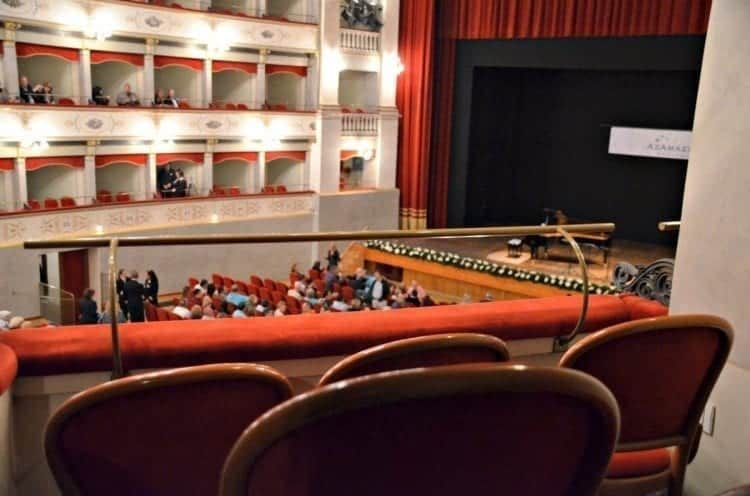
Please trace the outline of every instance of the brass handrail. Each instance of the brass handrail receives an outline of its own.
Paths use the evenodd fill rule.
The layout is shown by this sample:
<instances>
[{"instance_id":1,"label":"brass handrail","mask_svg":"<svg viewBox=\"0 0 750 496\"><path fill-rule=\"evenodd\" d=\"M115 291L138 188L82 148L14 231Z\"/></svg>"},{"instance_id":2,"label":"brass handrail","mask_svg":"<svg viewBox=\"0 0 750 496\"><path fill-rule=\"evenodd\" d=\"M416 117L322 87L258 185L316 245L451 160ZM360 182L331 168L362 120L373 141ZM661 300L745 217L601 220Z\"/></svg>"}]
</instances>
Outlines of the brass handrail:
<instances>
[{"instance_id":1,"label":"brass handrail","mask_svg":"<svg viewBox=\"0 0 750 496\"><path fill-rule=\"evenodd\" d=\"M511 236L558 234L565 238L574 250L582 273L583 285L583 299L581 311L575 328L567 335L558 337L555 341L554 351L564 350L573 339L583 330L588 309L589 297L588 271L584 255L574 238L574 234L595 233L612 233L615 229L615 223L591 223L560 226L515 226L480 228L442 229L432 229L409 231L397 230L317 232L309 233L230 235L137 237L124 238L86 237L65 240L49 241L24 241L24 249L94 248L99 247L109 247L109 256L108 265L110 288L110 306L113 367L112 375L113 379L125 376L120 348L117 317L117 253L119 247L186 245L287 243L317 241L388 239L448 238Z\"/></svg>"},{"instance_id":2,"label":"brass handrail","mask_svg":"<svg viewBox=\"0 0 750 496\"><path fill-rule=\"evenodd\" d=\"M658 229L663 232L676 231L680 230L681 221L664 221L658 223Z\"/></svg>"}]
</instances>

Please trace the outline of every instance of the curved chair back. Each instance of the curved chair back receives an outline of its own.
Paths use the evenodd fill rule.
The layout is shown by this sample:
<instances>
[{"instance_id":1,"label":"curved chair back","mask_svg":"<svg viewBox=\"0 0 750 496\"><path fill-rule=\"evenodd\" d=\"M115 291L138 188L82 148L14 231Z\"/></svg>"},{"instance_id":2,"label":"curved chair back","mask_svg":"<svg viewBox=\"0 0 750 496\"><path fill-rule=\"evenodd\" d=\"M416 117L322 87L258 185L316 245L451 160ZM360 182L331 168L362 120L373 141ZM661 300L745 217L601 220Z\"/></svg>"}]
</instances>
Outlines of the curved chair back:
<instances>
[{"instance_id":1,"label":"curved chair back","mask_svg":"<svg viewBox=\"0 0 750 496\"><path fill-rule=\"evenodd\" d=\"M53 198L45 198L44 201L44 208L48 209L53 208L57 208L59 207L59 203L57 199Z\"/></svg>"},{"instance_id":2,"label":"curved chair back","mask_svg":"<svg viewBox=\"0 0 750 496\"><path fill-rule=\"evenodd\" d=\"M577 369L595 377L604 383L616 397L621 411L622 421L618 450L624 452L676 446L678 455L672 458L672 478L670 494L681 495L682 481L689 454L702 412L729 354L733 338L732 326L722 318L706 315L680 315L637 320L610 327L588 336L572 347L561 359L560 366Z\"/></svg>"},{"instance_id":3,"label":"curved chair back","mask_svg":"<svg viewBox=\"0 0 750 496\"><path fill-rule=\"evenodd\" d=\"M473 365L387 372L342 382L302 394L264 415L243 434L233 448L222 471L221 496L328 496L423 495L438 496L511 494L515 496L546 495L587 496L595 494L617 439L619 417L615 399L598 380L576 371L554 368L496 365Z\"/></svg>"},{"instance_id":4,"label":"curved chair back","mask_svg":"<svg viewBox=\"0 0 750 496\"><path fill-rule=\"evenodd\" d=\"M443 334L417 337L395 341L361 351L340 361L325 373L319 382L319 387L338 381L381 372L415 368L477 363L507 362L511 358L504 342L496 337L480 334L465 333L467 334Z\"/></svg>"},{"instance_id":5,"label":"curved chair back","mask_svg":"<svg viewBox=\"0 0 750 496\"><path fill-rule=\"evenodd\" d=\"M62 207L73 207L77 206L74 198L65 196L67 197L63 197L60 199L60 203Z\"/></svg>"},{"instance_id":6,"label":"curved chair back","mask_svg":"<svg viewBox=\"0 0 750 496\"><path fill-rule=\"evenodd\" d=\"M72 397L59 408L48 422L45 434L45 448L48 462L59 487L65 495L105 495L113 496L158 494L164 496L194 494L216 494L222 465L232 446L244 429L264 412L291 397L291 386L282 375L270 368L251 364L217 364L156 372L120 379L97 386Z\"/></svg>"}]
</instances>

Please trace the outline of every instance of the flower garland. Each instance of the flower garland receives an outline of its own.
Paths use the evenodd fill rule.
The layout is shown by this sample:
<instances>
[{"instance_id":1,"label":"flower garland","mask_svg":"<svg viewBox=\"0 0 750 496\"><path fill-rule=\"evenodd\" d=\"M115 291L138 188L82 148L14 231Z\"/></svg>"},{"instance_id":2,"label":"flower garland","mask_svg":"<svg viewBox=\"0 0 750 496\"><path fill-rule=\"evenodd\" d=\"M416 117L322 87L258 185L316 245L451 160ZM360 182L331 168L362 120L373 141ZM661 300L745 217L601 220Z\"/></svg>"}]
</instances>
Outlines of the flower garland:
<instances>
[{"instance_id":1,"label":"flower garland","mask_svg":"<svg viewBox=\"0 0 750 496\"><path fill-rule=\"evenodd\" d=\"M565 290L583 292L583 280L573 278L501 265L483 260L460 256L454 253L439 251L379 240L372 240L364 243L365 247L397 255L438 263L442 265L489 274L495 276L542 284ZM594 294L617 294L621 292L613 285L603 285L589 282L589 293Z\"/></svg>"}]
</instances>

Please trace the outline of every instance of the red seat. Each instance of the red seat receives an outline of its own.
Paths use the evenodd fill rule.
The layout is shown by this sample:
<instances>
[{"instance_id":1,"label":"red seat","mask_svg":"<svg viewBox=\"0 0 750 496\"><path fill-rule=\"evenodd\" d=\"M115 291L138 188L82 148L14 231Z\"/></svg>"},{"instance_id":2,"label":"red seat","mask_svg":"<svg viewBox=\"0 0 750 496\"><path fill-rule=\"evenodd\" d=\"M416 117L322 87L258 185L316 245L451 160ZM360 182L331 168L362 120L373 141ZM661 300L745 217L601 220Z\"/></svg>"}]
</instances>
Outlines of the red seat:
<instances>
[{"instance_id":1,"label":"red seat","mask_svg":"<svg viewBox=\"0 0 750 496\"><path fill-rule=\"evenodd\" d=\"M226 291L232 290L231 289L234 283L234 279L230 277L226 276L225 275L222 279L223 286Z\"/></svg>"},{"instance_id":2,"label":"red seat","mask_svg":"<svg viewBox=\"0 0 750 496\"><path fill-rule=\"evenodd\" d=\"M312 285L316 290L318 294L319 298L323 296L325 292L325 282L321 279L316 279L312 281Z\"/></svg>"},{"instance_id":3,"label":"red seat","mask_svg":"<svg viewBox=\"0 0 750 496\"><path fill-rule=\"evenodd\" d=\"M466 364L508 362L510 355L506 345L501 339L483 334L468 333L464 334L441 334L403 339L366 349L341 360L327 371L319 381L319 387L335 382L377 373L417 368Z\"/></svg>"},{"instance_id":4,"label":"red seat","mask_svg":"<svg viewBox=\"0 0 750 496\"><path fill-rule=\"evenodd\" d=\"M288 312L293 315L301 313L301 309L299 300L291 296L287 295L284 299L285 299L287 306Z\"/></svg>"},{"instance_id":5,"label":"red seat","mask_svg":"<svg viewBox=\"0 0 750 496\"><path fill-rule=\"evenodd\" d=\"M300 280L300 277L298 273L296 272L290 272L289 276L289 280L292 285L296 282Z\"/></svg>"},{"instance_id":6,"label":"red seat","mask_svg":"<svg viewBox=\"0 0 750 496\"><path fill-rule=\"evenodd\" d=\"M269 278L265 278L263 281L263 286L271 291L275 291L277 288L274 280Z\"/></svg>"},{"instance_id":7,"label":"red seat","mask_svg":"<svg viewBox=\"0 0 750 496\"><path fill-rule=\"evenodd\" d=\"M265 194L271 194L275 192L274 187L269 185L270 186L264 186L262 189L262 193Z\"/></svg>"},{"instance_id":8,"label":"red seat","mask_svg":"<svg viewBox=\"0 0 750 496\"><path fill-rule=\"evenodd\" d=\"M229 195L232 196L237 196L241 194L240 188L236 186L231 186L229 189Z\"/></svg>"},{"instance_id":9,"label":"red seat","mask_svg":"<svg viewBox=\"0 0 750 496\"><path fill-rule=\"evenodd\" d=\"M226 103L224 106L225 110L237 110L237 106L233 103Z\"/></svg>"},{"instance_id":10,"label":"red seat","mask_svg":"<svg viewBox=\"0 0 750 496\"><path fill-rule=\"evenodd\" d=\"M119 202L128 202L130 201L130 197L129 193L125 192L118 192L116 195L116 201Z\"/></svg>"},{"instance_id":11,"label":"red seat","mask_svg":"<svg viewBox=\"0 0 750 496\"><path fill-rule=\"evenodd\" d=\"M320 271L314 269L310 269L308 272L308 275L310 279L315 280L320 279Z\"/></svg>"},{"instance_id":12,"label":"red seat","mask_svg":"<svg viewBox=\"0 0 750 496\"><path fill-rule=\"evenodd\" d=\"M100 190L97 194L97 202L100 203L111 203L112 201L112 195L110 191L106 190Z\"/></svg>"},{"instance_id":13,"label":"red seat","mask_svg":"<svg viewBox=\"0 0 750 496\"><path fill-rule=\"evenodd\" d=\"M191 108L190 104L188 102L184 101L179 101L178 104L178 108L183 109L187 109Z\"/></svg>"},{"instance_id":14,"label":"red seat","mask_svg":"<svg viewBox=\"0 0 750 496\"><path fill-rule=\"evenodd\" d=\"M153 304L148 301L144 302L144 309L147 321L159 321L157 313L156 308Z\"/></svg>"},{"instance_id":15,"label":"red seat","mask_svg":"<svg viewBox=\"0 0 750 496\"><path fill-rule=\"evenodd\" d=\"M277 281L275 282L276 290L286 295L290 289L286 284L282 282Z\"/></svg>"},{"instance_id":16,"label":"red seat","mask_svg":"<svg viewBox=\"0 0 750 496\"><path fill-rule=\"evenodd\" d=\"M173 320L171 321L178 320L184 320L180 316L172 312L168 312L168 320Z\"/></svg>"},{"instance_id":17,"label":"red seat","mask_svg":"<svg viewBox=\"0 0 750 496\"><path fill-rule=\"evenodd\" d=\"M200 282L197 278L191 277L189 277L188 280L188 285L191 289L198 285Z\"/></svg>"},{"instance_id":18,"label":"red seat","mask_svg":"<svg viewBox=\"0 0 750 496\"><path fill-rule=\"evenodd\" d=\"M352 287L347 285L348 286L342 286L340 292L343 298L346 303L350 303L352 299L353 299L355 295L355 291Z\"/></svg>"},{"instance_id":19,"label":"red seat","mask_svg":"<svg viewBox=\"0 0 750 496\"><path fill-rule=\"evenodd\" d=\"M480 496L497 495L556 495L595 496L617 439L619 417L616 403L603 384L586 375L561 368L511 367L501 364L479 365L412 369L367 376L326 386L298 396L269 412L248 428L233 447L224 466L219 494L226 496L269 495L299 496L380 495ZM394 449L394 439L409 439ZM289 481L283 474L294 474L295 481Z\"/></svg>"},{"instance_id":20,"label":"red seat","mask_svg":"<svg viewBox=\"0 0 750 496\"><path fill-rule=\"evenodd\" d=\"M248 106L244 104L240 103L241 104L237 104L237 109L240 110L249 110Z\"/></svg>"},{"instance_id":21,"label":"red seat","mask_svg":"<svg viewBox=\"0 0 750 496\"><path fill-rule=\"evenodd\" d=\"M169 312L164 309L160 307L156 307L156 320L161 321L166 321L170 320L169 316L170 312Z\"/></svg>"},{"instance_id":22,"label":"red seat","mask_svg":"<svg viewBox=\"0 0 750 496\"><path fill-rule=\"evenodd\" d=\"M63 97L58 100L58 104L62 106L72 106L76 105L73 99L65 97Z\"/></svg>"},{"instance_id":23,"label":"red seat","mask_svg":"<svg viewBox=\"0 0 750 496\"><path fill-rule=\"evenodd\" d=\"M230 363L166 370L128 377L100 384L68 399L53 415L47 425L44 442L48 463L62 494L131 495L208 495L217 493L223 463L237 438L255 419L292 396L291 385L281 374L269 367L240 363ZM134 416L132 408L137 408L138 414Z\"/></svg>"},{"instance_id":24,"label":"red seat","mask_svg":"<svg viewBox=\"0 0 750 496\"><path fill-rule=\"evenodd\" d=\"M251 275L250 278L250 283L254 285L259 287L263 286L263 281L259 276L255 275Z\"/></svg>"},{"instance_id":25,"label":"red seat","mask_svg":"<svg viewBox=\"0 0 750 496\"><path fill-rule=\"evenodd\" d=\"M611 460L608 468L606 477L614 479L623 478L631 478L647 476L661 473L669 469L671 461L670 451L666 448L659 449L627 452L615 452Z\"/></svg>"},{"instance_id":26,"label":"red seat","mask_svg":"<svg viewBox=\"0 0 750 496\"><path fill-rule=\"evenodd\" d=\"M223 278L220 274L213 273L211 277L212 278L212 282L215 288L219 288L223 287Z\"/></svg>"},{"instance_id":27,"label":"red seat","mask_svg":"<svg viewBox=\"0 0 750 496\"><path fill-rule=\"evenodd\" d=\"M34 210L36 210L41 209L41 205L39 201L31 199L27 201L27 205L29 209Z\"/></svg>"},{"instance_id":28,"label":"red seat","mask_svg":"<svg viewBox=\"0 0 750 496\"><path fill-rule=\"evenodd\" d=\"M248 286L243 282L238 280L234 282L238 287L238 289L241 293L245 295L249 295L248 288Z\"/></svg>"},{"instance_id":29,"label":"red seat","mask_svg":"<svg viewBox=\"0 0 750 496\"><path fill-rule=\"evenodd\" d=\"M259 290L259 295L260 300L271 301L271 293L268 289L264 287L260 287Z\"/></svg>"},{"instance_id":30,"label":"red seat","mask_svg":"<svg viewBox=\"0 0 750 496\"><path fill-rule=\"evenodd\" d=\"M44 203L44 208L46 209L50 209L59 208L59 202L57 199L51 198L45 198Z\"/></svg>"},{"instance_id":31,"label":"red seat","mask_svg":"<svg viewBox=\"0 0 750 496\"><path fill-rule=\"evenodd\" d=\"M277 185L275 189L276 193L286 193L287 191L287 189L285 185Z\"/></svg>"},{"instance_id":32,"label":"red seat","mask_svg":"<svg viewBox=\"0 0 750 496\"><path fill-rule=\"evenodd\" d=\"M60 201L61 206L64 207L73 207L77 206L75 201L73 198L69 197L62 197Z\"/></svg>"},{"instance_id":33,"label":"red seat","mask_svg":"<svg viewBox=\"0 0 750 496\"><path fill-rule=\"evenodd\" d=\"M215 186L214 186L213 190L213 194L216 196L225 196L226 194L226 192L224 188L223 187Z\"/></svg>"},{"instance_id":34,"label":"red seat","mask_svg":"<svg viewBox=\"0 0 750 496\"><path fill-rule=\"evenodd\" d=\"M214 296L212 298L212 308L216 311L220 311L222 307L223 300L220 297Z\"/></svg>"},{"instance_id":35,"label":"red seat","mask_svg":"<svg viewBox=\"0 0 750 496\"><path fill-rule=\"evenodd\" d=\"M278 291L271 291L271 302L272 300L274 306L278 305L279 302L283 300L285 295Z\"/></svg>"}]
</instances>

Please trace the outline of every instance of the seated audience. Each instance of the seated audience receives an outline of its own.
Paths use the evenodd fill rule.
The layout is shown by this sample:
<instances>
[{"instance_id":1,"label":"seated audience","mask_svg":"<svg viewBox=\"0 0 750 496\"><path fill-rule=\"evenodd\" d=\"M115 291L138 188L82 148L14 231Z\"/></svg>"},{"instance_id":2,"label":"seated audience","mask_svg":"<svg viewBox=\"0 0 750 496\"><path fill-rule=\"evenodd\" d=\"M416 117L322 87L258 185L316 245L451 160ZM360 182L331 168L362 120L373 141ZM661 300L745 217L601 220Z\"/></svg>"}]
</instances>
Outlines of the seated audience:
<instances>
[{"instance_id":1,"label":"seated audience","mask_svg":"<svg viewBox=\"0 0 750 496\"><path fill-rule=\"evenodd\" d=\"M0 310L0 330L7 330L9 327L9 322L12 316L11 312L6 310L2 310L1 312Z\"/></svg>"},{"instance_id":2,"label":"seated audience","mask_svg":"<svg viewBox=\"0 0 750 496\"><path fill-rule=\"evenodd\" d=\"M155 95L153 102L153 106L158 106L156 107L162 106L164 105L164 101L166 98L164 90L160 88L161 89L158 89Z\"/></svg>"},{"instance_id":3,"label":"seated audience","mask_svg":"<svg viewBox=\"0 0 750 496\"><path fill-rule=\"evenodd\" d=\"M164 106L178 108L179 106L179 102L176 96L174 89L169 89L167 96L163 99L162 104Z\"/></svg>"},{"instance_id":4,"label":"seated audience","mask_svg":"<svg viewBox=\"0 0 750 496\"><path fill-rule=\"evenodd\" d=\"M99 316L96 302L93 298L95 291L89 288L85 290L82 297L79 302L79 310L80 308L79 320L80 324L97 324L99 321Z\"/></svg>"},{"instance_id":5,"label":"seated audience","mask_svg":"<svg viewBox=\"0 0 750 496\"><path fill-rule=\"evenodd\" d=\"M350 307L349 305L345 303L342 296L338 294L334 293L335 296L333 300L330 305L330 309L335 311L344 312L349 311Z\"/></svg>"},{"instance_id":6,"label":"seated audience","mask_svg":"<svg viewBox=\"0 0 750 496\"><path fill-rule=\"evenodd\" d=\"M287 313L287 307L286 302L282 300L278 302L275 312L272 314L276 317L282 317L286 315Z\"/></svg>"},{"instance_id":7,"label":"seated audience","mask_svg":"<svg viewBox=\"0 0 750 496\"><path fill-rule=\"evenodd\" d=\"M293 287L289 289L287 294L292 297L298 300L303 300L305 293L305 284L301 281L296 281Z\"/></svg>"},{"instance_id":8,"label":"seated audience","mask_svg":"<svg viewBox=\"0 0 750 496\"><path fill-rule=\"evenodd\" d=\"M334 284L340 283L340 277L339 270L338 266L329 266L325 276L325 287L327 292L332 291Z\"/></svg>"},{"instance_id":9,"label":"seated audience","mask_svg":"<svg viewBox=\"0 0 750 496\"><path fill-rule=\"evenodd\" d=\"M139 106L140 104L139 100L137 96L133 91L129 83L125 83L123 87L123 91L117 95L116 101L117 105L122 106Z\"/></svg>"},{"instance_id":10,"label":"seated audience","mask_svg":"<svg viewBox=\"0 0 750 496\"><path fill-rule=\"evenodd\" d=\"M19 98L22 103L35 103L34 96L34 92L32 87L29 82L28 78L25 75L20 77L19 92Z\"/></svg>"},{"instance_id":11,"label":"seated audience","mask_svg":"<svg viewBox=\"0 0 750 496\"><path fill-rule=\"evenodd\" d=\"M99 324L111 324L112 322L109 307L109 302L105 301L102 304L102 311L99 318ZM124 323L128 321L122 311L123 310L117 309L117 323Z\"/></svg>"},{"instance_id":12,"label":"seated audience","mask_svg":"<svg viewBox=\"0 0 750 496\"><path fill-rule=\"evenodd\" d=\"M104 106L109 105L110 97L104 95L104 89L99 86L95 86L92 91L92 98L91 102L97 105L102 105Z\"/></svg>"},{"instance_id":13,"label":"seated audience","mask_svg":"<svg viewBox=\"0 0 750 496\"><path fill-rule=\"evenodd\" d=\"M188 307L188 304L186 300L182 299L173 309L172 312L178 316L183 319L190 319L192 316L191 311Z\"/></svg>"},{"instance_id":14,"label":"seated audience","mask_svg":"<svg viewBox=\"0 0 750 496\"><path fill-rule=\"evenodd\" d=\"M370 285L364 300L374 308L383 308L387 306L387 302L390 292L390 288L388 283L382 276L379 271L375 271L374 276L374 282Z\"/></svg>"},{"instance_id":15,"label":"seated audience","mask_svg":"<svg viewBox=\"0 0 750 496\"><path fill-rule=\"evenodd\" d=\"M233 303L227 300L225 301L226 309L226 314L234 318L245 318L247 317L241 308Z\"/></svg>"},{"instance_id":16,"label":"seated audience","mask_svg":"<svg viewBox=\"0 0 750 496\"><path fill-rule=\"evenodd\" d=\"M298 270L298 263L296 262L294 263L293 263L290 269L290 280L294 279L299 280L304 280L305 276Z\"/></svg>"},{"instance_id":17,"label":"seated audience","mask_svg":"<svg viewBox=\"0 0 750 496\"><path fill-rule=\"evenodd\" d=\"M249 297L239 292L238 286L235 284L231 286L231 291L227 294L225 300L233 304L237 307L244 307L248 303Z\"/></svg>"},{"instance_id":18,"label":"seated audience","mask_svg":"<svg viewBox=\"0 0 750 496\"><path fill-rule=\"evenodd\" d=\"M202 320L203 316L203 312L202 308L198 305L193 305L190 311L190 319L195 320Z\"/></svg>"},{"instance_id":19,"label":"seated audience","mask_svg":"<svg viewBox=\"0 0 750 496\"><path fill-rule=\"evenodd\" d=\"M302 303L301 309L301 313L304 314L308 314L315 313L313 307L306 301Z\"/></svg>"},{"instance_id":20,"label":"seated audience","mask_svg":"<svg viewBox=\"0 0 750 496\"><path fill-rule=\"evenodd\" d=\"M215 318L215 314L213 309L209 306L203 308L202 313L202 320L214 320Z\"/></svg>"}]
</instances>

